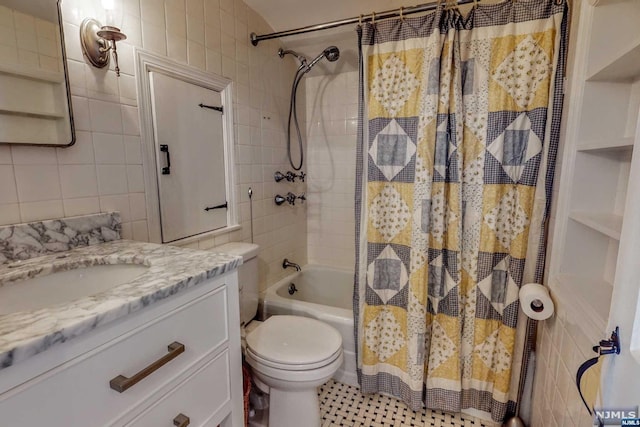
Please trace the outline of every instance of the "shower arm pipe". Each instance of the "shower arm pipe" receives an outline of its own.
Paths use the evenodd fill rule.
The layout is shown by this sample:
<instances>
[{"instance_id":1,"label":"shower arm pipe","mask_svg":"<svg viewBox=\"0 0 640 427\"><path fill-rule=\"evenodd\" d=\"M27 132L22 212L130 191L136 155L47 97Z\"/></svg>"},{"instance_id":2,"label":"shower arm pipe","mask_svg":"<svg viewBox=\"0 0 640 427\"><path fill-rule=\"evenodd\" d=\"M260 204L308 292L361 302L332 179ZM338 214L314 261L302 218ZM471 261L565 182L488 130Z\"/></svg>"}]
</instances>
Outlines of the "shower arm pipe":
<instances>
[{"instance_id":1,"label":"shower arm pipe","mask_svg":"<svg viewBox=\"0 0 640 427\"><path fill-rule=\"evenodd\" d=\"M260 41L312 32L334 28L346 25L385 19L430 11L436 9L441 2L444 6L446 3L437 1L418 5L379 12L375 12L370 14L339 20L322 23L289 30L271 33L262 35L257 35L254 31L250 35L251 43L256 47ZM482 0L457 0L457 6L478 2Z\"/></svg>"}]
</instances>

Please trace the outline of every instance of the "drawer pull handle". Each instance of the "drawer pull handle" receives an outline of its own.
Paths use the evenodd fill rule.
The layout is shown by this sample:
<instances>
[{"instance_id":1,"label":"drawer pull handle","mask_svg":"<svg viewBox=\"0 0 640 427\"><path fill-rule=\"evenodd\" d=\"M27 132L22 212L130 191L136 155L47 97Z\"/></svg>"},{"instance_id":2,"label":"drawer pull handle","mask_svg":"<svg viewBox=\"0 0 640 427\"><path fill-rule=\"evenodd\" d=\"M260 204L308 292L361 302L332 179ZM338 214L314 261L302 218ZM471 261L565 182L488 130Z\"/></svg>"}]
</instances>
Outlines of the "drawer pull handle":
<instances>
[{"instance_id":1,"label":"drawer pull handle","mask_svg":"<svg viewBox=\"0 0 640 427\"><path fill-rule=\"evenodd\" d=\"M181 413L180 412L173 420L173 422L174 426L181 427L187 427L190 423L190 418L185 415Z\"/></svg>"},{"instance_id":2,"label":"drawer pull handle","mask_svg":"<svg viewBox=\"0 0 640 427\"><path fill-rule=\"evenodd\" d=\"M110 380L110 388L121 393L122 393L142 380L172 360L185 351L185 346L177 341L172 343L168 347L168 353L164 356L146 367L131 377L130 378L120 375Z\"/></svg>"}]
</instances>

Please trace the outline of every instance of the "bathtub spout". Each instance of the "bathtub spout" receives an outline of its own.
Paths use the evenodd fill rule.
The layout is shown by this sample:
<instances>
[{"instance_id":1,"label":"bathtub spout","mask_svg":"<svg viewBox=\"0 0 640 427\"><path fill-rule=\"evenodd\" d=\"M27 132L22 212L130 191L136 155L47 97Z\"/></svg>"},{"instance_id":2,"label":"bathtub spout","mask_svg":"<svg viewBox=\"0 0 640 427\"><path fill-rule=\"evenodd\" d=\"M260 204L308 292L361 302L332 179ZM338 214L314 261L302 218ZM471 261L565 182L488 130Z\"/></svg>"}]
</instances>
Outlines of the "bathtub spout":
<instances>
[{"instance_id":1,"label":"bathtub spout","mask_svg":"<svg viewBox=\"0 0 640 427\"><path fill-rule=\"evenodd\" d=\"M301 271L301 267L297 264L289 261L289 260L285 258L282 265L283 269L285 269L289 267L291 267L295 268L297 272Z\"/></svg>"}]
</instances>

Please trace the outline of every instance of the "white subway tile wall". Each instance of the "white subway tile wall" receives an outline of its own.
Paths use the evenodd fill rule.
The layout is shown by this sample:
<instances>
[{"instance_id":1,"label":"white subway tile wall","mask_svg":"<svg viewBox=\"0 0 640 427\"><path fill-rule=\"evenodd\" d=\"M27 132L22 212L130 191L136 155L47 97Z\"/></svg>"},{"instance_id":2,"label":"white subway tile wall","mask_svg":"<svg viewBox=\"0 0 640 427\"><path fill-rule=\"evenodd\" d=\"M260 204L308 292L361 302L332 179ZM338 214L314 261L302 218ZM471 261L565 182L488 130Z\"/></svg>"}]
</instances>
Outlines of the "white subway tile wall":
<instances>
[{"instance_id":1,"label":"white subway tile wall","mask_svg":"<svg viewBox=\"0 0 640 427\"><path fill-rule=\"evenodd\" d=\"M0 225L113 210L120 210L123 221L123 237L131 239L148 240L139 119L135 79L133 47L137 46L200 69L233 79L238 195L242 230L190 243L192 247L207 249L231 241L250 241L248 188L252 186L255 242L261 245L260 264L260 283L262 289L287 274L281 267L282 258L288 257L301 264L306 264L306 207L275 207L273 196L286 188L274 186L273 172L287 167L285 131L290 85L297 64L291 58L279 59L277 41L261 42L257 48L249 44L249 32L267 33L273 30L241 0L124 0L125 10L122 29L128 38L118 44L121 77L116 77L112 63L109 70L92 68L83 58L79 41L79 25L86 16L104 20L104 11L99 0L64 0L63 5L64 31L77 140L74 146L67 148L30 147L0 145ZM11 25L24 33L24 43L7 45L8 39L0 42L0 58L20 58L21 49L38 55L42 66L51 66L39 49L51 32L44 25L33 37L27 35L35 21L23 16L13 16L4 8L0 8L0 25ZM41 40L41 44L25 43L32 39ZM304 186L295 186L295 191L304 191ZM299 100L304 106L304 94L300 93Z\"/></svg>"},{"instance_id":2,"label":"white subway tile wall","mask_svg":"<svg viewBox=\"0 0 640 427\"><path fill-rule=\"evenodd\" d=\"M310 77L306 79L308 152L307 158L308 176L307 188L309 193L307 226L308 234L307 241L309 262L343 268L353 269L355 261L355 230L354 207L357 115L358 72L346 72L335 75Z\"/></svg>"},{"instance_id":3,"label":"white subway tile wall","mask_svg":"<svg viewBox=\"0 0 640 427\"><path fill-rule=\"evenodd\" d=\"M593 425L591 417L583 404L578 392L575 381L577 370L581 363L595 356L591 349L595 343L590 342L579 325L571 321L571 313L563 309L563 304L555 297L557 310L556 315L552 318L539 323L536 359L536 372L534 378L534 386L532 406L532 427L587 427Z\"/></svg>"}]
</instances>

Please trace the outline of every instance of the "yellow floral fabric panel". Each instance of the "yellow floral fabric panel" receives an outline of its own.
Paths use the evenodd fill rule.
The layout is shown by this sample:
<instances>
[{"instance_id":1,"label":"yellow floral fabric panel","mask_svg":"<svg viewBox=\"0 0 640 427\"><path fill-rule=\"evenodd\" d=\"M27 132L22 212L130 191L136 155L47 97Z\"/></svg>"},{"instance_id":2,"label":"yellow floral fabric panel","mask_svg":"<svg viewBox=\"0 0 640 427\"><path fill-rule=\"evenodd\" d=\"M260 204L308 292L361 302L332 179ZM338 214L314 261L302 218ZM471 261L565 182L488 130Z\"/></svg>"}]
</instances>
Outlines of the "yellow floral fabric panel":
<instances>
[{"instance_id":1,"label":"yellow floral fabric panel","mask_svg":"<svg viewBox=\"0 0 640 427\"><path fill-rule=\"evenodd\" d=\"M406 117L418 114L416 108L419 104L423 58L423 51L419 49L410 49L397 52L371 55L368 59L368 69L371 76L369 91L369 108L368 112L369 118L386 117Z\"/></svg>"},{"instance_id":2,"label":"yellow floral fabric panel","mask_svg":"<svg viewBox=\"0 0 640 427\"><path fill-rule=\"evenodd\" d=\"M523 111L548 107L549 89L553 75L553 62L556 33L554 29L546 32L496 38L492 40L491 79L489 89L490 111L508 110L513 111Z\"/></svg>"}]
</instances>

